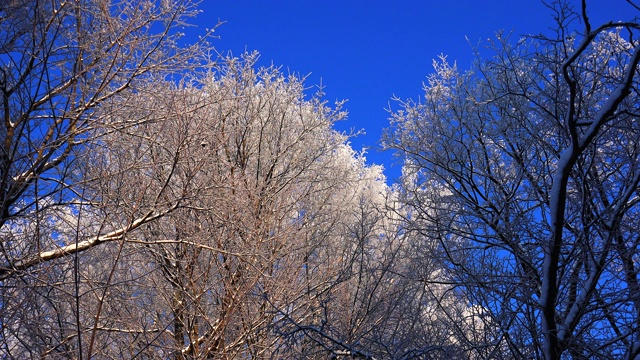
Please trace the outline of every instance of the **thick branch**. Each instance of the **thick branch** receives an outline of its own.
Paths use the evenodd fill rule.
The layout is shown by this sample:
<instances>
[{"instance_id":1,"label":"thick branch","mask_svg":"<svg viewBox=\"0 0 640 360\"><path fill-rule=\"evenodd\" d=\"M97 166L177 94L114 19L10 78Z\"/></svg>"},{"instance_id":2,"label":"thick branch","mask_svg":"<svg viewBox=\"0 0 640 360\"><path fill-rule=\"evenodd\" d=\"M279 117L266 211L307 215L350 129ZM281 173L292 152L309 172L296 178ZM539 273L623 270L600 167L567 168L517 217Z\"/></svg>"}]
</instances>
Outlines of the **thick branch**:
<instances>
[{"instance_id":1,"label":"thick branch","mask_svg":"<svg viewBox=\"0 0 640 360\"><path fill-rule=\"evenodd\" d=\"M158 213L149 212L148 214L135 220L126 226L103 235L101 235L76 243L63 246L56 249L41 252L28 258L7 263L0 267L0 281L4 280L13 275L19 272L27 270L43 262L49 261L88 250L100 244L124 239L128 233L136 229L145 224L167 215L177 208L177 202L173 207Z\"/></svg>"}]
</instances>

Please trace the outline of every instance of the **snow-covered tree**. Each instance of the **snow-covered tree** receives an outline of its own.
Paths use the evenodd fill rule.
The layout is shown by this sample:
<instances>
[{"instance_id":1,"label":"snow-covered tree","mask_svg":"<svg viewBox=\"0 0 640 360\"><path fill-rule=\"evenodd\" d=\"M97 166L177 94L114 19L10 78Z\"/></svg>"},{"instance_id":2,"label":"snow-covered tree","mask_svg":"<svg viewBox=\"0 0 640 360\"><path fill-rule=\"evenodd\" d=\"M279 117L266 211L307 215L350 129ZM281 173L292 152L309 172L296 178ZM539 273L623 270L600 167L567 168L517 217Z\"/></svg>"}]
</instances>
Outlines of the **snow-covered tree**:
<instances>
[{"instance_id":1,"label":"snow-covered tree","mask_svg":"<svg viewBox=\"0 0 640 360\"><path fill-rule=\"evenodd\" d=\"M411 209L406 219L408 230L422 235L422 241L434 245L447 280L465 302L476 308L482 336L469 337L466 348L484 358L636 358L640 353L640 296L638 263L640 254L638 187L640 179L640 129L638 125L640 41L639 23L609 23L592 28L584 0L579 14L574 13L566 1L552 4L559 23L555 37L538 36L514 42L500 35L493 44L494 58L479 60L471 71L461 71L444 58L434 62L435 73L429 77L422 100L400 102L400 110L393 112L385 143L406 160L401 199ZM584 28L572 30L579 19Z\"/></svg>"},{"instance_id":2,"label":"snow-covered tree","mask_svg":"<svg viewBox=\"0 0 640 360\"><path fill-rule=\"evenodd\" d=\"M3 358L21 358L75 356L92 347L76 335L87 325L82 316L82 293L80 268L96 272L111 269L110 264L91 263L75 254L105 242L121 240L126 232L160 216L172 206L165 206L138 218L125 219L90 201L88 184L96 180L85 176L88 163L83 163L82 154L105 123L95 112L125 91L135 91L141 83L152 77L162 77L196 69L206 61L209 48L207 33L194 46L178 46L182 34L176 30L185 26L197 12L194 1L82 0L76 1L8 0L0 2L0 224L0 312L1 352ZM133 123L111 128L116 132Z\"/></svg>"},{"instance_id":3,"label":"snow-covered tree","mask_svg":"<svg viewBox=\"0 0 640 360\"><path fill-rule=\"evenodd\" d=\"M5 280L3 307L4 350L7 356L70 356L74 354L130 358L139 356L187 359L210 357L262 357L319 354L326 357L329 350L312 341L299 341L298 325L312 326L338 294L348 298L362 296L344 293L344 284L363 272L353 268L357 258L377 256L374 251L383 251L381 227L375 234L350 235L357 223L380 223L389 191L380 167L365 165L364 157L349 148L348 137L333 130L333 123L345 117L339 103L333 110L317 95L307 99L301 79L281 74L276 68L255 69L256 54L223 60L210 72L184 74L180 83L151 78L102 102L93 113L101 122L74 155L75 171L71 176L82 181L80 201L34 214L40 219L39 235L58 241L59 261L49 260L29 277L8 276ZM30 243L21 237L34 223L13 221L3 229L2 237L18 251ZM331 318L343 319L341 309L330 304ZM354 344L340 332L334 343ZM77 243L82 252L65 250Z\"/></svg>"},{"instance_id":4,"label":"snow-covered tree","mask_svg":"<svg viewBox=\"0 0 640 360\"><path fill-rule=\"evenodd\" d=\"M148 1L122 1L115 3L106 0L58 1L27 0L0 2L0 114L2 121L0 128L0 225L2 229L15 227L14 221L23 222L29 217L35 230L19 242L6 238L0 239L2 258L0 262L0 280L12 276L22 276L24 271L44 262L90 247L98 241L74 245L39 231L43 211L51 212L58 206L65 208L72 202L81 201L82 184L88 180L77 173L77 151L84 146L95 129L103 125L94 110L126 89L135 89L140 81L151 76L163 76L196 68L205 60L207 35L194 46L180 47L177 42L181 35L175 28L185 25L196 13L195 4L190 0L170 2ZM124 229L116 232L97 240L117 239ZM129 225L137 226L141 219L132 219Z\"/></svg>"}]
</instances>

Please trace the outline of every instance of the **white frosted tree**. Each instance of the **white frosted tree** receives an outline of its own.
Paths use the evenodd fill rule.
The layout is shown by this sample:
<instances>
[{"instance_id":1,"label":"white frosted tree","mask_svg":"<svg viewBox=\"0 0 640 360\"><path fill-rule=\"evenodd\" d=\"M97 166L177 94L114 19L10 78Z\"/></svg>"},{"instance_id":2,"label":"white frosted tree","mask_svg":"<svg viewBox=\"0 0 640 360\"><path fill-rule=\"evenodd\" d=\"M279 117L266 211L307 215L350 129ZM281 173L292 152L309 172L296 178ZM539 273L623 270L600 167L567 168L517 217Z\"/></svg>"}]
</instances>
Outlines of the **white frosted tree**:
<instances>
[{"instance_id":1,"label":"white frosted tree","mask_svg":"<svg viewBox=\"0 0 640 360\"><path fill-rule=\"evenodd\" d=\"M636 358L640 353L640 303L638 283L638 203L639 163L638 97L640 46L637 37L640 26L634 22L609 23L592 28L584 0L580 13L575 13L568 2L560 1L551 5L558 23L556 36L522 39L515 44L500 35L493 44L494 58L480 59L471 71L462 72L442 58L434 63L435 73L429 77L420 102L400 102L400 109L393 114L385 143L406 160L402 200L412 210L406 220L409 228L437 247L443 268L464 301L477 307L486 324L481 337L469 338L466 348L484 358ZM583 27L576 29L571 27L579 21Z\"/></svg>"},{"instance_id":2,"label":"white frosted tree","mask_svg":"<svg viewBox=\"0 0 640 360\"><path fill-rule=\"evenodd\" d=\"M96 241L70 244L50 236L40 236L38 229L46 219L39 214L82 202L82 185L88 180L77 173L76 154L103 123L94 110L125 90L136 89L140 82L153 76L162 76L198 68L206 60L207 36L193 46L183 47L176 45L182 34L175 29L186 24L196 13L195 4L188 0L169 3L157 1L123 1L115 3L106 0L60 1L29 0L25 1L3 1L0 5L0 113L2 119L0 134L2 141L0 153L0 228L13 228L13 221L23 222L28 217L36 230L20 239L1 238L0 279L17 276L37 265L90 247L98 242L117 239L127 227L138 226L144 219L131 219L130 223L110 234L94 233Z\"/></svg>"},{"instance_id":3,"label":"white frosted tree","mask_svg":"<svg viewBox=\"0 0 640 360\"><path fill-rule=\"evenodd\" d=\"M178 359L295 356L325 356L333 351L310 341L298 341L297 331L287 332L291 324L316 325L309 319L323 317L322 309L331 308L332 317L342 317L342 311L327 294L341 292L345 282L354 278L355 255L372 257L375 244L357 248L357 238L347 234L363 211L379 218L389 191L380 167L371 167L346 143L348 137L333 130L333 123L345 117L338 104L333 110L318 96L306 98L302 81L294 76L285 76L275 68L255 68L256 54L219 62L215 71L184 75L181 84L149 79L132 91L125 90L94 109L101 122L75 156L78 177L84 179L82 198L85 203L68 207L67 225L51 225L60 244L76 241L87 246L72 256L76 267L54 261L41 276L41 291L33 284L6 292L15 301L5 301L8 355L18 357L25 354L124 357L169 357ZM26 299L41 317L14 316ZM350 346L356 340L339 337Z\"/></svg>"},{"instance_id":4,"label":"white frosted tree","mask_svg":"<svg viewBox=\"0 0 640 360\"><path fill-rule=\"evenodd\" d=\"M207 33L193 46L178 46L182 34L177 30L187 25L197 12L193 1L132 1L83 0L77 1L9 0L0 2L0 203L0 323L2 356L8 358L79 356L91 352L93 340L83 343L78 335L86 324L81 322L81 266L93 267L75 254L109 241L120 241L128 231L161 216L175 207L177 203L146 207L139 210L140 217L127 218L102 206L108 200L96 199L90 194L88 184L97 180L86 176L88 162L83 164L82 155L105 124L105 106L122 93L136 90L149 79L194 70L207 63L210 46L206 43ZM110 124L112 132L137 125L129 123L117 125Z\"/></svg>"}]
</instances>

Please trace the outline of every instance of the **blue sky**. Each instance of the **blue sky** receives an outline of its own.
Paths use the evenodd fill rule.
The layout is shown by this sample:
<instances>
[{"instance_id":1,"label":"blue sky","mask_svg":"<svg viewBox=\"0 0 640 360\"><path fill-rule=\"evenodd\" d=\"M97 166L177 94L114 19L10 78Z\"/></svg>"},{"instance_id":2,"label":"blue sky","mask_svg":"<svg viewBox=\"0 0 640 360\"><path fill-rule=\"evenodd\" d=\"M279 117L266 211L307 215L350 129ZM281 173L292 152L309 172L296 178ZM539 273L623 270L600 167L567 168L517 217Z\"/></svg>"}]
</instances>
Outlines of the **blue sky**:
<instances>
[{"instance_id":1,"label":"blue sky","mask_svg":"<svg viewBox=\"0 0 640 360\"><path fill-rule=\"evenodd\" d=\"M554 24L550 10L539 0L482 0L364 1L250 0L204 0L200 6L202 13L196 20L199 29L211 28L218 20L226 22L215 31L219 38L211 43L220 52L231 52L239 57L244 51L258 50L261 54L261 64L282 66L283 71L309 76L305 84L310 87L322 82L328 101L347 99L348 120L337 124L337 130L344 131L364 129L366 133L350 140L354 149L370 148L367 153L368 163L383 164L390 182L400 174L400 166L395 164L391 154L377 151L382 129L388 126L388 106L392 96L415 99L422 94L422 83L432 71L432 60L444 53L462 69L470 68L472 60L472 49L467 39L474 44L483 44L499 30L511 32L514 40L525 34L547 33ZM593 25L610 20L628 20L628 15L636 13L625 0L593 0L588 3ZM577 9L580 1L574 1Z\"/></svg>"}]
</instances>

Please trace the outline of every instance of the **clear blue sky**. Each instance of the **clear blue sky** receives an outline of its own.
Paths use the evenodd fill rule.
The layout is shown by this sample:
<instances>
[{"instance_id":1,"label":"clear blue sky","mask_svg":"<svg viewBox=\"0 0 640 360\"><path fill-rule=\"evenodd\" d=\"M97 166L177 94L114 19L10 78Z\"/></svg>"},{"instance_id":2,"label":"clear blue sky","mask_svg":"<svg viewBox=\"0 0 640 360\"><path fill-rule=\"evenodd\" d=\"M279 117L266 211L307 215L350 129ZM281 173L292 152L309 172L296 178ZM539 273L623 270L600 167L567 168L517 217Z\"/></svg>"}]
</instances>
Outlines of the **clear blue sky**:
<instances>
[{"instance_id":1,"label":"clear blue sky","mask_svg":"<svg viewBox=\"0 0 640 360\"><path fill-rule=\"evenodd\" d=\"M432 71L432 60L442 53L464 70L469 68L472 60L472 50L466 38L473 43L484 42L501 29L512 33L515 40L522 35L548 32L554 24L551 12L539 0L425 0L421 1L309 0L204 0L200 6L202 13L196 20L199 29L210 28L219 20L226 22L215 32L220 38L211 44L220 52L230 52L239 56L245 51L260 51L262 65L281 65L283 70L309 76L306 85L311 86L323 83L327 100L347 99L348 120L337 125L337 130L364 129L365 134L351 140L354 149L369 148L367 162L384 165L389 182L400 175L400 165L392 166L392 154L376 151L382 131L388 125L388 114L385 110L392 96L415 99L422 94L422 83ZM628 20L637 13L625 0L592 0L588 3L593 25L610 20Z\"/></svg>"}]
</instances>

